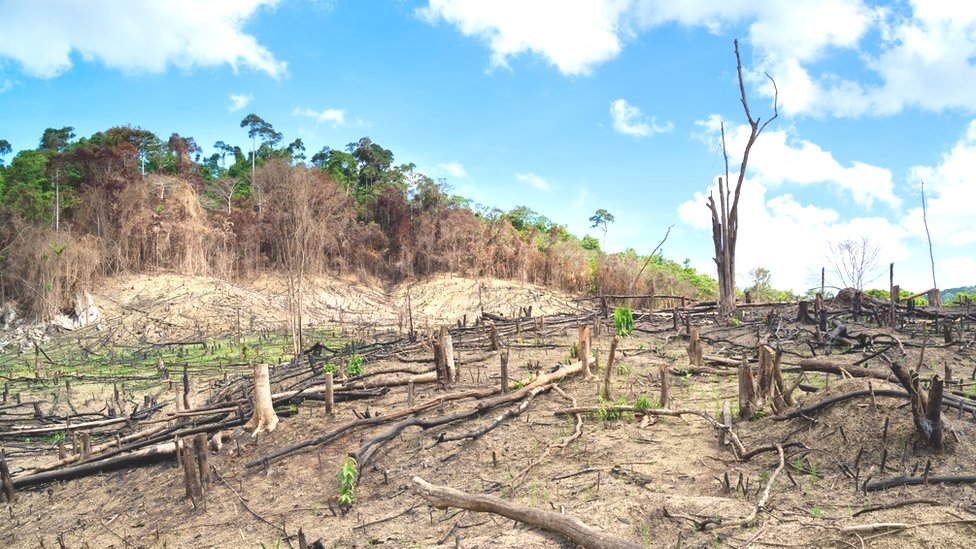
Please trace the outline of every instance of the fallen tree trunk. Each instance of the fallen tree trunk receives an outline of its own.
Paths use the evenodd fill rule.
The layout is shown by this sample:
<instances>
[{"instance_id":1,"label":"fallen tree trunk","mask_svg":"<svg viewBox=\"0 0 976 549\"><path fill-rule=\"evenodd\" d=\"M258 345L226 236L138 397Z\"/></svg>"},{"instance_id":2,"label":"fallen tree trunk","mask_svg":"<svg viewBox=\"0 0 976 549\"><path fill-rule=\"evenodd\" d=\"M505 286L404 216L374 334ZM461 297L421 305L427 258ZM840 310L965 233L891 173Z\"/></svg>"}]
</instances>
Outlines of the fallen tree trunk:
<instances>
[{"instance_id":1,"label":"fallen tree trunk","mask_svg":"<svg viewBox=\"0 0 976 549\"><path fill-rule=\"evenodd\" d=\"M593 549L642 549L641 544L617 537L587 525L574 517L515 504L493 496L466 493L449 487L432 485L420 477L413 477L413 481L422 497L439 509L454 507L471 511L492 513L563 535L579 545Z\"/></svg>"},{"instance_id":2,"label":"fallen tree trunk","mask_svg":"<svg viewBox=\"0 0 976 549\"><path fill-rule=\"evenodd\" d=\"M896 487L929 484L940 484L944 483L955 484L965 484L976 483L976 475L954 475L934 476L901 476L889 479L866 483L864 487L865 491L878 491Z\"/></svg>"},{"instance_id":3,"label":"fallen tree trunk","mask_svg":"<svg viewBox=\"0 0 976 549\"><path fill-rule=\"evenodd\" d=\"M138 465L145 465L172 458L176 452L175 442L168 442L111 458L50 471L27 475L20 475L13 478L14 487L21 488L56 481L68 480L101 472L116 470Z\"/></svg>"}]
</instances>

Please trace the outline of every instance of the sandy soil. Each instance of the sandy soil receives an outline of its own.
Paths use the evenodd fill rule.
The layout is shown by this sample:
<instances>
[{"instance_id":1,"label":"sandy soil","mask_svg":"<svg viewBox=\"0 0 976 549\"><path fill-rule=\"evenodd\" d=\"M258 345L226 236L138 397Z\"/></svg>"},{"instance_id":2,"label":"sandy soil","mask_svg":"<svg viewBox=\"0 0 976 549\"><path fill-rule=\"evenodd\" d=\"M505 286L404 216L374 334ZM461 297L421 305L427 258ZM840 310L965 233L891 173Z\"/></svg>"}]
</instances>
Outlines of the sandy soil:
<instances>
[{"instance_id":1,"label":"sandy soil","mask_svg":"<svg viewBox=\"0 0 976 549\"><path fill-rule=\"evenodd\" d=\"M554 415L571 404L556 392L539 394L525 412L475 440L436 443L438 433L460 434L487 424L503 410L426 431L413 426L385 446L362 473L353 508L343 515L336 504L339 465L366 439L386 431L389 426L353 431L328 445L314 447L250 470L244 464L285 446L329 432L367 412L384 415L406 407L406 389L399 386L380 398L339 404L335 417L328 417L320 403L306 401L269 436L240 435L210 459L217 472L204 509L195 509L184 496L182 473L173 463L121 471L26 490L0 526L0 539L6 547L57 547L59 535L66 547L288 547L284 537L302 530L309 541L320 540L327 547L573 547L565 538L494 515L430 508L411 486L413 476L469 492L488 493L520 504L573 515L588 524L649 547L815 547L966 547L974 540L976 490L971 484L918 486L864 493L847 472L857 460L860 480L889 478L931 466L931 475L976 474L974 419L945 414L953 433L946 451L936 454L914 444L914 426L905 400L893 398L847 400L805 419L738 421L736 428L747 450L774 443L804 443L786 450L785 466L770 488L768 506L753 523L742 527L721 526L751 514L779 462L776 451L739 463L711 426L696 416L662 417L643 427L640 418L601 419L598 415L582 415L582 435L564 448L551 447L574 433L574 417ZM313 322L398 322L408 290L416 324L434 325L479 313L478 292L486 309L507 314L531 302L535 314L572 311L570 298L515 284L446 278L368 292L346 282L318 281ZM274 321L279 302L271 280L245 287L165 276L151 280L120 281L98 297L113 296L106 317L121 316L134 337L168 338L223 329L238 305L221 294L238 295L256 326ZM664 316L638 319L638 332L622 341L612 380L614 397L632 402L641 394L657 401L660 365L686 366L684 343ZM513 379L522 379L567 360L577 334L571 329L540 338L529 335L507 338ZM720 374L673 377L672 406L716 414L723 400L736 400L736 378ZM486 347L461 350L461 382L450 392L495 386L500 357ZM708 354L732 351L736 344L755 346L757 332L767 329L755 317L737 328L699 322ZM820 375L806 378L821 390L800 396L802 405L869 386L867 380ZM925 362L941 372L945 364L967 376L976 366L971 350L928 348ZM581 405L597 405L598 382L577 376L558 385ZM913 527L893 533L843 534L838 528L871 523L907 523ZM368 371L425 366L409 361L430 357L420 353L365 365ZM430 418L472 407L473 401L451 402L424 414ZM605 362L611 340L605 331L594 339L596 354ZM418 403L442 396L444 391L425 384L417 388ZM912 500L926 501L887 510L872 507ZM919 349L907 344L908 361L918 361ZM872 388L899 388L893 383L874 380ZM159 314L170 320L161 328L152 322ZM722 479L729 476L733 490L727 494ZM886 417L890 423L884 441L881 434ZM783 337L799 337L786 325ZM885 452L886 471L879 470Z\"/></svg>"}]
</instances>

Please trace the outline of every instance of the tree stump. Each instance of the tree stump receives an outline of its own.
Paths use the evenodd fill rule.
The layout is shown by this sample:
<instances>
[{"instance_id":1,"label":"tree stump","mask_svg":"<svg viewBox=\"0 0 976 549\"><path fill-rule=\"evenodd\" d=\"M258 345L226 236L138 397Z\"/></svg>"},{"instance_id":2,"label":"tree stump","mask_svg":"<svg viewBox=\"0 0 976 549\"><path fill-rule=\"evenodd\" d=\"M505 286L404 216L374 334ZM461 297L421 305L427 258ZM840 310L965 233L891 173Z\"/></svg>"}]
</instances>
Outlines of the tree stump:
<instances>
[{"instance_id":1,"label":"tree stump","mask_svg":"<svg viewBox=\"0 0 976 549\"><path fill-rule=\"evenodd\" d=\"M582 362L585 376L588 378L594 377L594 373L590 369L589 363L590 361L590 328L588 324L582 324L579 328L579 342L578 340L579 357Z\"/></svg>"},{"instance_id":2,"label":"tree stump","mask_svg":"<svg viewBox=\"0 0 976 549\"><path fill-rule=\"evenodd\" d=\"M703 348L698 331L696 327L691 327L689 335L688 353L689 359L689 364L696 367L703 367Z\"/></svg>"},{"instance_id":3,"label":"tree stump","mask_svg":"<svg viewBox=\"0 0 976 549\"><path fill-rule=\"evenodd\" d=\"M891 369L897 379L909 394L913 419L918 437L929 447L940 451L944 448L944 439L941 412L944 388L944 380L936 374L932 379L927 394L921 390L919 375L913 370L908 370L898 361L891 363Z\"/></svg>"},{"instance_id":4,"label":"tree stump","mask_svg":"<svg viewBox=\"0 0 976 549\"><path fill-rule=\"evenodd\" d=\"M608 361L604 373L600 392L600 396L606 401L608 402L612 400L612 394L610 385L613 366L617 347L620 341L620 336L616 335L612 341L610 349Z\"/></svg>"},{"instance_id":5,"label":"tree stump","mask_svg":"<svg viewBox=\"0 0 976 549\"><path fill-rule=\"evenodd\" d=\"M756 391L754 378L751 367L748 362L748 359L744 356L738 370L739 415L743 419L751 420L754 417L756 409Z\"/></svg>"},{"instance_id":6,"label":"tree stump","mask_svg":"<svg viewBox=\"0 0 976 549\"><path fill-rule=\"evenodd\" d=\"M254 403L254 409L252 417L244 427L247 431L253 431L251 436L256 436L261 433L274 431L279 420L274 410L271 395L270 382L267 363L253 365L254 387L253 397Z\"/></svg>"}]
</instances>

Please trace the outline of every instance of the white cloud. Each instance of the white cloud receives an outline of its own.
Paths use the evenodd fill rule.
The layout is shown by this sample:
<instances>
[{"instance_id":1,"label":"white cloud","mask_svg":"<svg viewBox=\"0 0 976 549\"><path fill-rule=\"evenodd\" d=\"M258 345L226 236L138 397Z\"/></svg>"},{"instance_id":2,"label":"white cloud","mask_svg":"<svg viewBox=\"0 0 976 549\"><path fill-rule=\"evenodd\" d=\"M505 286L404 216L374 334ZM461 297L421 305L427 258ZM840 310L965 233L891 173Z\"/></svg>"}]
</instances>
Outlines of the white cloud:
<instances>
[{"instance_id":1,"label":"white cloud","mask_svg":"<svg viewBox=\"0 0 976 549\"><path fill-rule=\"evenodd\" d=\"M279 0L144 0L137 2L125 0L101 0L95 4L84 2L23 2L12 1L0 4L0 57L17 61L25 74L43 78L53 78L70 69L75 55L87 62L99 62L107 67L129 72L162 73L170 66L188 69L197 66L230 65L235 71L241 66L266 73L274 78L284 77L288 67L243 28L261 7L275 7Z\"/></svg>"},{"instance_id":2,"label":"white cloud","mask_svg":"<svg viewBox=\"0 0 976 549\"><path fill-rule=\"evenodd\" d=\"M440 170L455 178L464 178L468 175L464 167L461 163L454 161L451 162L441 163L437 165Z\"/></svg>"},{"instance_id":3,"label":"white cloud","mask_svg":"<svg viewBox=\"0 0 976 549\"><path fill-rule=\"evenodd\" d=\"M519 181L525 183L538 190L547 192L551 190L551 185L544 178L532 173L517 173L515 178Z\"/></svg>"},{"instance_id":4,"label":"white cloud","mask_svg":"<svg viewBox=\"0 0 976 549\"><path fill-rule=\"evenodd\" d=\"M505 67L510 58L525 53L538 55L567 75L589 74L598 65L617 57L626 42L640 32L651 32L670 24L699 27L717 35L732 27L748 29L743 50L746 78L770 97L773 91L762 72L770 72L778 84L783 114L852 116L893 114L910 107L934 111L956 108L976 111L976 95L968 91L976 87L976 3L924 0L914 0L886 5L866 0L679 0L582 0L571 2L556 0L521 1L517 0L432 0L416 13L432 24L443 21L455 26L465 35L483 40L492 51L492 65Z\"/></svg>"},{"instance_id":5,"label":"white cloud","mask_svg":"<svg viewBox=\"0 0 976 549\"><path fill-rule=\"evenodd\" d=\"M617 56L622 49L621 36L624 32L620 18L630 4L630 0L577 0L571 3L560 0L536 0L528 2L521 0L430 0L428 6L417 10L418 15L433 25L441 20L456 26L464 35L478 38L488 44L492 52L491 65L497 67L507 67L509 58L529 52L539 55L564 74L571 75L589 74L595 66Z\"/></svg>"},{"instance_id":6,"label":"white cloud","mask_svg":"<svg viewBox=\"0 0 976 549\"><path fill-rule=\"evenodd\" d=\"M646 120L640 109L627 103L625 99L617 99L611 103L610 112L614 128L618 133L639 137L644 137L659 133L665 133L673 130L673 123L669 121L662 125L658 125L654 116Z\"/></svg>"},{"instance_id":7,"label":"white cloud","mask_svg":"<svg viewBox=\"0 0 976 549\"><path fill-rule=\"evenodd\" d=\"M230 102L227 108L229 112L237 112L247 107L253 99L253 95L248 93L242 94L229 94L229 100Z\"/></svg>"},{"instance_id":8,"label":"white cloud","mask_svg":"<svg viewBox=\"0 0 976 549\"><path fill-rule=\"evenodd\" d=\"M965 248L970 256L976 255L976 219L973 214L973 207L976 167L976 119L968 124L966 133L948 152L944 153L938 166L915 166L910 171L910 178L916 189L920 188L921 181L925 181L926 205L929 229L936 246ZM916 197L916 206L908 211L902 220L902 225L920 240L926 238L921 206L921 198L919 193Z\"/></svg>"},{"instance_id":9,"label":"white cloud","mask_svg":"<svg viewBox=\"0 0 976 549\"><path fill-rule=\"evenodd\" d=\"M894 192L893 178L890 170L857 161L845 166L836 160L832 153L809 141L792 138L786 130L767 131L756 142L751 153L747 176L759 178L763 183L772 187L790 184L803 186L824 185L837 191L849 194L856 204L865 207L871 207L877 201L894 208L900 207L901 202ZM726 142L730 157L730 165L736 167L741 159L734 157L743 151L750 134L750 127L745 124L726 128ZM695 122L702 132L694 134L713 148L720 148L720 117L713 115L708 120ZM730 174L734 181L738 174Z\"/></svg>"},{"instance_id":10,"label":"white cloud","mask_svg":"<svg viewBox=\"0 0 976 549\"><path fill-rule=\"evenodd\" d=\"M346 125L345 110L332 108L321 110L316 110L309 108L296 108L292 111L294 116L301 116L313 119L321 123L331 123L333 128Z\"/></svg>"}]
</instances>

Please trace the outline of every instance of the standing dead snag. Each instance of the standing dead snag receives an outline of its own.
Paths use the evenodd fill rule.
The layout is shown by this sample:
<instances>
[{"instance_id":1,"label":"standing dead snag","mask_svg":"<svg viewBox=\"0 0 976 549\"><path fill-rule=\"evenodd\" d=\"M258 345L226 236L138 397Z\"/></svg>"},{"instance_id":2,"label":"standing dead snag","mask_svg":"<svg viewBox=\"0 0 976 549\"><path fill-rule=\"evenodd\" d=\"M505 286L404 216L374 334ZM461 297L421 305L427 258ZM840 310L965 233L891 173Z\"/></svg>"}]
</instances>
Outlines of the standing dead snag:
<instances>
[{"instance_id":1,"label":"standing dead snag","mask_svg":"<svg viewBox=\"0 0 976 549\"><path fill-rule=\"evenodd\" d=\"M268 368L268 364L262 363L253 365L254 387L254 409L252 417L244 427L247 431L253 431L252 436L256 436L261 433L274 431L279 420L274 410L272 401Z\"/></svg>"},{"instance_id":2,"label":"standing dead snag","mask_svg":"<svg viewBox=\"0 0 976 549\"><path fill-rule=\"evenodd\" d=\"M744 86L740 53L737 39L734 44L741 101L751 129L750 135L743 153L731 205L729 204L730 194L727 188L729 180L728 154L725 145L724 123L722 127L722 143L725 162L725 177L718 180L719 205L716 205L713 195L709 194L707 206L711 211L713 239L720 294L718 310L720 315L725 316L735 311L735 253L738 224L738 204L751 149L762 132L778 115L778 90L774 79L766 73L773 86L774 92L774 115L760 125L761 117L754 119L749 108Z\"/></svg>"}]
</instances>

